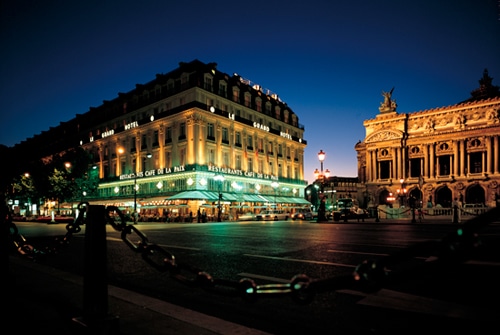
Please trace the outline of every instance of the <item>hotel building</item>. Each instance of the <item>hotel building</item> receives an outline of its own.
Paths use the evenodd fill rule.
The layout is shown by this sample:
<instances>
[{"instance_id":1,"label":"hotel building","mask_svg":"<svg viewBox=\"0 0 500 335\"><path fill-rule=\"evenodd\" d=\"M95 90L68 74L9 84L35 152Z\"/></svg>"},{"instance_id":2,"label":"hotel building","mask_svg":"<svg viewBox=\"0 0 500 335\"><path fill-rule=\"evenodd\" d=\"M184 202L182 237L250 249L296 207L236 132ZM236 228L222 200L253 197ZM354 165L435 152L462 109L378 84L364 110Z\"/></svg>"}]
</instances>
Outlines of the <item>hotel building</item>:
<instances>
[{"instance_id":1,"label":"hotel building","mask_svg":"<svg viewBox=\"0 0 500 335\"><path fill-rule=\"evenodd\" d=\"M93 167L99 178L99 185L96 194L86 194L84 200L92 204L114 204L127 211L137 210L142 215L173 215L177 216L196 215L199 210L213 217L220 207L224 219L234 218L243 211L269 208L293 212L295 208L311 205L304 197L305 184L303 166L304 149L308 143L303 139L304 126L300 124L298 116L274 93L236 74L230 75L218 71L215 63L205 63L195 60L188 63L180 63L178 68L166 74L157 74L155 79L145 84L138 84L130 92L118 94L117 98L103 104L51 130L52 136L56 133L64 133L62 149L79 146L92 155ZM78 143L71 142L78 135Z\"/></svg>"}]
</instances>

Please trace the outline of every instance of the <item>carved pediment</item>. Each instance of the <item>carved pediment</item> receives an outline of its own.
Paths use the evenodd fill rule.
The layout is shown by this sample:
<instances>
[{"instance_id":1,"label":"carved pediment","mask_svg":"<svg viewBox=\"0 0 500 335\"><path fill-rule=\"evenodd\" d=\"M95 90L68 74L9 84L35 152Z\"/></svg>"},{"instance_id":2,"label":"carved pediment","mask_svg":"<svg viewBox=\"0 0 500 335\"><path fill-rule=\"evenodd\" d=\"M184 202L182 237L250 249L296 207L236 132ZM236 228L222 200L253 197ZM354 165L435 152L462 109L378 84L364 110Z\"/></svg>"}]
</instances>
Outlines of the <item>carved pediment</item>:
<instances>
[{"instance_id":1,"label":"carved pediment","mask_svg":"<svg viewBox=\"0 0 500 335\"><path fill-rule=\"evenodd\" d=\"M390 130L383 130L375 133L367 137L365 141L367 143L371 143L384 141L398 139L402 139L403 135L402 132L398 131Z\"/></svg>"}]
</instances>

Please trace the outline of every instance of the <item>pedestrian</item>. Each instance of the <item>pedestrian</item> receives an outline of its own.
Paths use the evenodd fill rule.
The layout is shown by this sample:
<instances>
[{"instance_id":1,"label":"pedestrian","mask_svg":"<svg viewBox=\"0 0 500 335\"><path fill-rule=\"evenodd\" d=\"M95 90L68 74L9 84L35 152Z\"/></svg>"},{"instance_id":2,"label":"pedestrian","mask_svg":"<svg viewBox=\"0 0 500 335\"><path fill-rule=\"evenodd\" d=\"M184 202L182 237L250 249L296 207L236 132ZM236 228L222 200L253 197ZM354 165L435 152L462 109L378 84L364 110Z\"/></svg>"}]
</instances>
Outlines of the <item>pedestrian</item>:
<instances>
[{"instance_id":1,"label":"pedestrian","mask_svg":"<svg viewBox=\"0 0 500 335\"><path fill-rule=\"evenodd\" d=\"M359 206L356 213L357 215L357 219L358 223L361 217L362 222L364 222L364 218L365 214L364 210L360 207Z\"/></svg>"},{"instance_id":2,"label":"pedestrian","mask_svg":"<svg viewBox=\"0 0 500 335\"><path fill-rule=\"evenodd\" d=\"M459 202L457 198L455 196L452 206L452 223L457 223L457 225L460 221L460 213Z\"/></svg>"},{"instance_id":3,"label":"pedestrian","mask_svg":"<svg viewBox=\"0 0 500 335\"><path fill-rule=\"evenodd\" d=\"M198 208L197 215L197 222L200 223L201 223L202 217L201 219L201 215L200 208Z\"/></svg>"}]
</instances>

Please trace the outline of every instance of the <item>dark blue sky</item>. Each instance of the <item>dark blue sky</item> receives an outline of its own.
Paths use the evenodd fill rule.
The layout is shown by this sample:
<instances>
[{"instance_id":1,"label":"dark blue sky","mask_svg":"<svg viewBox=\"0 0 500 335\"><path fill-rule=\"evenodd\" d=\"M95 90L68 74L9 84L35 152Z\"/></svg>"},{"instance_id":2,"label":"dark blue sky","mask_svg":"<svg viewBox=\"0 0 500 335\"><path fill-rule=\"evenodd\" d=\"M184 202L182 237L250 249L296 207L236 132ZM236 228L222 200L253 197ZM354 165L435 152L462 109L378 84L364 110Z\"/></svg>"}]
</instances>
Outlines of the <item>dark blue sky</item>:
<instances>
[{"instance_id":1,"label":"dark blue sky","mask_svg":"<svg viewBox=\"0 0 500 335\"><path fill-rule=\"evenodd\" d=\"M1 26L0 99L2 106L0 121L0 144L11 146L100 105L102 101L115 99L119 92L129 92L138 83L149 82L158 73L166 73L176 68L179 62L200 61L218 63L218 69L229 74L236 73L278 94L299 117L306 130L305 176L310 182L314 179L313 170L320 167L316 154L322 149L327 153L324 168L339 176L357 176L354 145L365 136L363 120L375 118L382 98L381 93L395 87L392 97L397 101L399 113L412 112L455 104L468 98L487 67L495 85L500 85L500 25L499 2L495 0L426 0L412 1L396 0L274 1L258 2L244 1L133 1L89 0L85 1L3 0L1 4Z\"/></svg>"}]
</instances>

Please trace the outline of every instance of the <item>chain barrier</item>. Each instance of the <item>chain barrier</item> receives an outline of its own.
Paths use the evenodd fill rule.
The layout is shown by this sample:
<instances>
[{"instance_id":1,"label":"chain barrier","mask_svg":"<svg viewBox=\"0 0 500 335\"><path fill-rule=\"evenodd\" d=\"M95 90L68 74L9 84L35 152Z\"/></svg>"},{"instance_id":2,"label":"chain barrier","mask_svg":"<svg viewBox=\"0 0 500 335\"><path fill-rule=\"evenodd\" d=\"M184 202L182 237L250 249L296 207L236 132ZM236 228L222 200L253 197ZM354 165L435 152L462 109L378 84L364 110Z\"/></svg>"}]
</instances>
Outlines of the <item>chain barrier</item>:
<instances>
[{"instance_id":1,"label":"chain barrier","mask_svg":"<svg viewBox=\"0 0 500 335\"><path fill-rule=\"evenodd\" d=\"M317 293L342 289L354 289L367 292L372 292L381 288L390 282L404 279L407 273L393 274L391 267L417 256L424 250L436 252L436 256L433 261L427 261L423 266L427 267L446 262L459 262L471 255L481 244L478 233L480 229L494 220L499 220L499 208L494 209L465 223L440 241L433 241L421 243L379 260L365 260L354 269L353 274L323 279L314 279L305 274L297 274L287 283L257 285L251 278L244 278L238 281L214 278L208 273L186 264L178 263L174 255L157 244L151 243L148 239L135 225L127 224L124 216L117 206L107 206L106 211L107 221L113 228L121 233L121 239L135 252L140 253L144 260L157 270L170 273L171 277L187 285L195 286L212 291L218 289L233 290L245 300L251 302L256 301L258 295L267 294L289 294L294 301L300 304L306 304L312 301ZM139 239L137 243L132 242L128 235L136 234ZM423 271L420 268L413 271Z\"/></svg>"},{"instance_id":2,"label":"chain barrier","mask_svg":"<svg viewBox=\"0 0 500 335\"><path fill-rule=\"evenodd\" d=\"M45 258L49 254L58 254L62 249L68 245L74 234L81 232L81 227L85 222L85 214L89 204L85 202L78 204L79 214L75 221L66 225L67 233L63 236L59 236L55 237L51 244L41 249L36 248L31 244L27 240L19 231L12 219L11 213L9 212L6 222L10 230L10 236L12 240L12 244L19 254L35 261Z\"/></svg>"},{"instance_id":3,"label":"chain barrier","mask_svg":"<svg viewBox=\"0 0 500 335\"><path fill-rule=\"evenodd\" d=\"M188 264L179 263L172 253L158 245L150 242L145 234L138 229L136 225L127 223L125 217L119 208L115 206L107 206L105 210L106 220L116 231L121 232L121 239L134 252L140 254L147 263L157 270L163 272L169 272L170 277L186 285L214 292L225 292L232 291L248 302L255 302L259 295L272 295L285 294L290 295L293 301L300 304L309 304L319 292L334 291L341 289L351 289L366 292L373 292L392 282L403 280L417 271L424 271L445 264L461 262L472 255L481 244L478 231L493 221L500 219L500 208L495 208L460 225L455 231L439 241L424 242L377 260L366 260L359 264L351 274L321 279L312 278L305 274L297 274L287 283L278 283L258 285L251 278L244 278L240 280L233 280L213 278L209 273ZM68 232L64 237L55 239L55 245L39 251L27 243L25 238L18 231L10 218L10 223L13 228L14 243L20 253L34 259L47 253L56 253L60 247L65 246L74 234L80 232L80 225L84 224L88 203L79 203L80 214L74 223L66 226ZM393 272L391 267L420 255L422 251L430 251L436 255L432 260L428 260L420 267ZM137 242L132 241L131 236L138 238Z\"/></svg>"}]
</instances>

